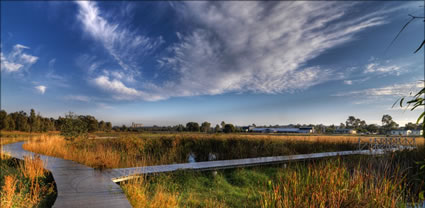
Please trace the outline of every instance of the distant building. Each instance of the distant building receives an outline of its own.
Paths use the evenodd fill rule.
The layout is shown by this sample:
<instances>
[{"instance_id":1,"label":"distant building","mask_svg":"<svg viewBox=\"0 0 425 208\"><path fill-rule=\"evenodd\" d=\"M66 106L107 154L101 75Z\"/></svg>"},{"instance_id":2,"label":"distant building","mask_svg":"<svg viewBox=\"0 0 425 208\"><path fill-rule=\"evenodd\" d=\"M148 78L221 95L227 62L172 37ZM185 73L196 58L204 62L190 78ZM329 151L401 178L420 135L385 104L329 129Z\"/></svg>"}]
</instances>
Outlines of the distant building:
<instances>
[{"instance_id":1,"label":"distant building","mask_svg":"<svg viewBox=\"0 0 425 208\"><path fill-rule=\"evenodd\" d=\"M392 135L402 136L406 136L410 135L412 131L410 130L391 130L390 133Z\"/></svg>"},{"instance_id":2,"label":"distant building","mask_svg":"<svg viewBox=\"0 0 425 208\"><path fill-rule=\"evenodd\" d=\"M143 127L143 124L140 124L132 122L132 126L130 127L135 128L139 128Z\"/></svg>"},{"instance_id":3,"label":"distant building","mask_svg":"<svg viewBox=\"0 0 425 208\"><path fill-rule=\"evenodd\" d=\"M423 134L423 130L411 130L411 134L409 135L414 136L422 136Z\"/></svg>"},{"instance_id":4,"label":"distant building","mask_svg":"<svg viewBox=\"0 0 425 208\"><path fill-rule=\"evenodd\" d=\"M357 133L356 130L352 129L337 129L336 128L335 133L340 134L355 134Z\"/></svg>"},{"instance_id":5,"label":"distant building","mask_svg":"<svg viewBox=\"0 0 425 208\"><path fill-rule=\"evenodd\" d=\"M253 131L253 129L257 127L253 126L245 126L240 128L243 130L241 131L245 132L249 132Z\"/></svg>"},{"instance_id":6,"label":"distant building","mask_svg":"<svg viewBox=\"0 0 425 208\"><path fill-rule=\"evenodd\" d=\"M403 136L419 136L423 135L423 130L393 130L389 133L392 135Z\"/></svg>"}]
</instances>

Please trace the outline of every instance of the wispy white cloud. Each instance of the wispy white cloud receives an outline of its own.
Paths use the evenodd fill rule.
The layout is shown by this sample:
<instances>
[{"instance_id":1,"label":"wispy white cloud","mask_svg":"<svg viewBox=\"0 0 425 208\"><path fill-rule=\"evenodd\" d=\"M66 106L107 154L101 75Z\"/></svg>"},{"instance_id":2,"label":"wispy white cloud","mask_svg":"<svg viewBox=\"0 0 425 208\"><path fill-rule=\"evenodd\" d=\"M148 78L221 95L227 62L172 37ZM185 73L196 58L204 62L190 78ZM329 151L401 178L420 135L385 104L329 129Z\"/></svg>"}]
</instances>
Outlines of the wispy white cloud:
<instances>
[{"instance_id":1,"label":"wispy white cloud","mask_svg":"<svg viewBox=\"0 0 425 208\"><path fill-rule=\"evenodd\" d=\"M142 91L137 90L134 88L126 86L124 83L117 79L110 79L110 77L103 75L100 76L92 80L92 83L98 87L106 91L113 93L113 97L116 99L121 100L142 99L150 101L155 101L164 99L165 98L159 95L154 95L148 94Z\"/></svg>"},{"instance_id":2,"label":"wispy white cloud","mask_svg":"<svg viewBox=\"0 0 425 208\"><path fill-rule=\"evenodd\" d=\"M63 97L67 100L71 100L83 102L90 102L92 99L90 97L83 95L70 95Z\"/></svg>"},{"instance_id":3,"label":"wispy white cloud","mask_svg":"<svg viewBox=\"0 0 425 208\"><path fill-rule=\"evenodd\" d=\"M117 22L110 21L106 18L107 14L102 14L102 12L95 2L91 1L76 1L79 7L79 10L77 18L82 24L83 30L93 38L101 43L108 52L124 70L131 70L135 71L138 67L136 60L140 60L142 55L150 52L155 49L165 41L161 37L155 38L151 38L138 34L138 31L133 31L124 25Z\"/></svg>"},{"instance_id":4,"label":"wispy white cloud","mask_svg":"<svg viewBox=\"0 0 425 208\"><path fill-rule=\"evenodd\" d=\"M356 99L350 99L356 104L367 104L371 103L380 102L387 98L394 101L398 98L406 96L409 96L412 91L414 93L419 91L423 86L423 82L412 82L410 83L396 84L382 87L374 88L370 88L361 90L357 90L345 92L341 92L334 95L334 96L345 97L351 97Z\"/></svg>"},{"instance_id":5,"label":"wispy white cloud","mask_svg":"<svg viewBox=\"0 0 425 208\"><path fill-rule=\"evenodd\" d=\"M336 73L332 70L320 67L305 67L306 63L319 55L326 50L347 42L353 39L357 33L371 27L386 23L384 17L380 15L369 15L365 17L342 19L352 7L353 3L329 2L233 2L189 2L176 7L182 15L196 22L200 27L190 33L176 33L180 41L169 48L171 55L163 58L158 61L161 66L170 68L172 72L178 74L178 79L167 82L170 88L165 89L164 85L160 86L171 96L178 96L208 94L217 94L235 91L251 91L263 93L278 93L307 88L335 78Z\"/></svg>"},{"instance_id":6,"label":"wispy white cloud","mask_svg":"<svg viewBox=\"0 0 425 208\"><path fill-rule=\"evenodd\" d=\"M307 66L309 61L319 56L325 51L353 40L360 31L386 23L386 11L381 10L362 16L357 16L351 12L357 3L349 2L185 2L173 5L184 24L189 26L184 31L176 31L177 41L167 47L167 54L161 54L157 60L160 69L154 73L158 80L139 79L139 67L134 60L143 59L143 55L154 50L163 42L162 37L154 38L143 36L123 25L107 19L107 12L101 11L95 2L85 1L78 1L79 9L78 18L85 32L101 43L111 56L121 65L122 69L103 69L92 75L91 81L95 86L114 94L114 98L127 99L161 100L172 97L202 95L213 95L231 92L279 93L300 90L334 79L345 79L342 75L334 70L321 66ZM96 65L88 65L91 71L102 68Z\"/></svg>"},{"instance_id":7,"label":"wispy white cloud","mask_svg":"<svg viewBox=\"0 0 425 208\"><path fill-rule=\"evenodd\" d=\"M351 80L344 80L344 84L348 85L352 85L353 83L353 81Z\"/></svg>"},{"instance_id":8,"label":"wispy white cloud","mask_svg":"<svg viewBox=\"0 0 425 208\"><path fill-rule=\"evenodd\" d=\"M381 64L378 62L372 62L374 63L369 63L365 68L364 73L371 73L390 74L395 74L398 76L402 72L403 68L397 65L386 64L386 65Z\"/></svg>"},{"instance_id":9,"label":"wispy white cloud","mask_svg":"<svg viewBox=\"0 0 425 208\"><path fill-rule=\"evenodd\" d=\"M344 84L348 85L359 84L364 82L370 79L369 77L364 77L366 78L356 79L348 80L344 80Z\"/></svg>"},{"instance_id":10,"label":"wispy white cloud","mask_svg":"<svg viewBox=\"0 0 425 208\"><path fill-rule=\"evenodd\" d=\"M31 49L28 47L20 44L16 44L13 48L11 52L9 54L5 54L1 53L1 71L10 72L17 72L28 68L32 65L37 62L38 58L38 57L28 54L23 52L24 49Z\"/></svg>"},{"instance_id":11,"label":"wispy white cloud","mask_svg":"<svg viewBox=\"0 0 425 208\"><path fill-rule=\"evenodd\" d=\"M35 88L39 93L44 94L47 88L46 86L42 85L37 85L39 86L35 86Z\"/></svg>"}]
</instances>

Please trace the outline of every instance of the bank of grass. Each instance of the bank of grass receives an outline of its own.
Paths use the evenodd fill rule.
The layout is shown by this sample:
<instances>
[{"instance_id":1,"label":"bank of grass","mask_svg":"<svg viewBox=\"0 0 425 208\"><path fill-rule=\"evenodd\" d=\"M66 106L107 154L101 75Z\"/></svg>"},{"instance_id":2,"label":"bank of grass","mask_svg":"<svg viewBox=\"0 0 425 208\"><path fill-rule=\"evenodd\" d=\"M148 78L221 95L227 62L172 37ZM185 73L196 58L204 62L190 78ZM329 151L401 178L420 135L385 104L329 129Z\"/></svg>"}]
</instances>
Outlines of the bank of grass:
<instances>
[{"instance_id":1,"label":"bank of grass","mask_svg":"<svg viewBox=\"0 0 425 208\"><path fill-rule=\"evenodd\" d=\"M23 160L19 160L11 157L4 153L0 154L0 199L0 204L2 208L7 208L14 207L18 208L39 207L51 207L53 204L56 197L56 193L52 175L44 169L43 161L39 158L30 158L28 157Z\"/></svg>"},{"instance_id":2,"label":"bank of grass","mask_svg":"<svg viewBox=\"0 0 425 208\"><path fill-rule=\"evenodd\" d=\"M356 149L358 138L339 136L273 136L255 135L225 134L199 134L195 133L171 134L151 134L144 133L140 134L115 134L117 138L109 139L112 135L108 135L107 139L83 139L67 140L57 135L42 135L32 139L22 146L25 150L75 161L96 168L118 168L165 164L178 163L186 163L190 154L195 155L196 161L207 161L212 153L214 154L217 160L222 160L284 155L303 154L322 152L352 150Z\"/></svg>"},{"instance_id":3,"label":"bank of grass","mask_svg":"<svg viewBox=\"0 0 425 208\"><path fill-rule=\"evenodd\" d=\"M425 189L411 189L410 183L424 184L424 177L408 175L405 165L398 163L397 155L391 155L386 157L352 156L344 158L336 158L306 162L291 163L286 166L280 165L238 169L221 170L216 173L210 171L204 172L180 171L181 172L159 174L125 182L121 184L131 203L135 207L284 207L406 207L406 204L424 199L418 198L420 191ZM417 152L403 153L413 155L412 161L423 160L418 154L424 154L424 148Z\"/></svg>"}]
</instances>

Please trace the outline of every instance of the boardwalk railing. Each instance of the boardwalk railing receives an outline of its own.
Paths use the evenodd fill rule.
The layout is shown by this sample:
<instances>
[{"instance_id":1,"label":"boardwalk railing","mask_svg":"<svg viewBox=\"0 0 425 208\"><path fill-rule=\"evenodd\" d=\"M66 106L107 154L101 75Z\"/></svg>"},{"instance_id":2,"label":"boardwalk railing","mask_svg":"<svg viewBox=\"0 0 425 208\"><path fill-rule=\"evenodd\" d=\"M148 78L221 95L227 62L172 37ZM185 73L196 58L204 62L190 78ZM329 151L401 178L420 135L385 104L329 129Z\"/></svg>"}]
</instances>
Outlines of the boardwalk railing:
<instances>
[{"instance_id":1,"label":"boardwalk railing","mask_svg":"<svg viewBox=\"0 0 425 208\"><path fill-rule=\"evenodd\" d=\"M381 137L383 138L375 138L371 139L367 142L362 141L359 137L359 149L352 151L327 152L321 153L304 154L284 156L263 157L255 158L238 159L230 160L224 160L200 162L151 166L131 168L112 169L108 171L114 182L119 182L135 178L142 175L177 171L180 170L193 170L200 171L224 169L255 166L274 164L311 159L315 159L339 156L354 155L378 155L399 150L410 149L416 148L416 143L415 138L399 138L391 137L387 138Z\"/></svg>"},{"instance_id":2,"label":"boardwalk railing","mask_svg":"<svg viewBox=\"0 0 425 208\"><path fill-rule=\"evenodd\" d=\"M359 145L359 150L369 149L370 150L378 150L376 149L388 150L392 151L396 150L413 149L417 148L416 139L415 137L379 137L375 138L370 138L369 141L363 141L360 137L358 141Z\"/></svg>"}]
</instances>

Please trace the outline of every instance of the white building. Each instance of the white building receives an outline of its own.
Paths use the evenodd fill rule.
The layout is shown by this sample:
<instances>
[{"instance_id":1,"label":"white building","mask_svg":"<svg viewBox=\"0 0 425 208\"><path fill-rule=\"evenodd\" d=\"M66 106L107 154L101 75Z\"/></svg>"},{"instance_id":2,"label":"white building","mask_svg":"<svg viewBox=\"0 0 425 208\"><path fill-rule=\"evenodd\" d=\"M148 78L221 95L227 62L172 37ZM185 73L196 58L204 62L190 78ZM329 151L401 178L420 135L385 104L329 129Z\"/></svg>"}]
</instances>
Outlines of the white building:
<instances>
[{"instance_id":1,"label":"white building","mask_svg":"<svg viewBox=\"0 0 425 208\"><path fill-rule=\"evenodd\" d=\"M422 136L423 134L423 130L411 130L411 131L410 135L413 136Z\"/></svg>"},{"instance_id":2,"label":"white building","mask_svg":"<svg viewBox=\"0 0 425 208\"><path fill-rule=\"evenodd\" d=\"M391 130L390 134L392 135L403 136L407 136L411 135L412 131L410 130Z\"/></svg>"}]
</instances>

